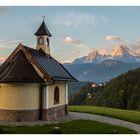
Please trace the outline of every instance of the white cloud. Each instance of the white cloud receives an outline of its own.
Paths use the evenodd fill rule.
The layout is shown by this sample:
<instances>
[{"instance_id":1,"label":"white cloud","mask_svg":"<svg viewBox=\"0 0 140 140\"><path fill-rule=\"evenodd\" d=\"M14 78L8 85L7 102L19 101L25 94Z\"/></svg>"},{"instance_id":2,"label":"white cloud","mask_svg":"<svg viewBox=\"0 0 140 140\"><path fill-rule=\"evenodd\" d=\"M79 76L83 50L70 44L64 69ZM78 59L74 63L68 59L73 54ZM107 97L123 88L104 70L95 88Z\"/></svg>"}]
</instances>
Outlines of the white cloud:
<instances>
[{"instance_id":1,"label":"white cloud","mask_svg":"<svg viewBox=\"0 0 140 140\"><path fill-rule=\"evenodd\" d=\"M96 16L95 14L84 12L80 12L74 11L72 12L63 13L57 14L52 16L52 23L55 24L65 26L71 27L72 26L78 26L82 24L82 25L85 24L88 26L89 25L95 26L101 24L103 24L109 21L108 20L106 17L100 16Z\"/></svg>"},{"instance_id":2,"label":"white cloud","mask_svg":"<svg viewBox=\"0 0 140 140\"><path fill-rule=\"evenodd\" d=\"M122 41L121 37L114 35L107 35L105 38L106 40L111 41Z\"/></svg>"},{"instance_id":3,"label":"white cloud","mask_svg":"<svg viewBox=\"0 0 140 140\"><path fill-rule=\"evenodd\" d=\"M69 36L68 36L63 39L62 40L64 44L76 47L83 48L85 46L81 43L82 42L78 40Z\"/></svg>"},{"instance_id":4,"label":"white cloud","mask_svg":"<svg viewBox=\"0 0 140 140\"><path fill-rule=\"evenodd\" d=\"M69 36L68 36L64 38L63 41L65 44L72 45L80 45L81 42L80 41Z\"/></svg>"}]
</instances>

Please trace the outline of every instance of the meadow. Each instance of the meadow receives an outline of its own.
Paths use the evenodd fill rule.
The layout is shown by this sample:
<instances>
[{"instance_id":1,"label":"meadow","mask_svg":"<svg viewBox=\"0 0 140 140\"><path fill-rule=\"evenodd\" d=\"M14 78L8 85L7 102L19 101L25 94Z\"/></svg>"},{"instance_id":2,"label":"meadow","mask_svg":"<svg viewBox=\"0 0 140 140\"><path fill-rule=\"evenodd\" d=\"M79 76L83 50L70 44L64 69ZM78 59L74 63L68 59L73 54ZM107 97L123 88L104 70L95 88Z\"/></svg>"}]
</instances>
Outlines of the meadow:
<instances>
[{"instance_id":1,"label":"meadow","mask_svg":"<svg viewBox=\"0 0 140 140\"><path fill-rule=\"evenodd\" d=\"M73 120L73 121L62 123L51 124L47 124L42 126L0 126L0 132L6 134L135 134L136 132L132 130L118 126L111 125L109 124L103 123L87 120ZM54 127L58 127L60 128L59 130L55 130Z\"/></svg>"},{"instance_id":2,"label":"meadow","mask_svg":"<svg viewBox=\"0 0 140 140\"><path fill-rule=\"evenodd\" d=\"M108 108L104 107L90 106L69 106L69 110L73 112L83 112L93 114L105 116L107 116L123 120L135 123L140 124L140 111L136 111L126 110L120 109Z\"/></svg>"},{"instance_id":3,"label":"meadow","mask_svg":"<svg viewBox=\"0 0 140 140\"><path fill-rule=\"evenodd\" d=\"M133 130L130 130L130 129L105 123L98 122L89 120L73 120L73 121L58 123L50 124L46 124L41 126L37 125L33 126L0 126L0 133L3 134L133 134L137 133ZM100 115L105 116L107 116L120 119L123 120L135 123L140 124L140 113L139 111L135 111L119 109L110 108L93 106L69 106L69 110L75 112L81 112ZM59 128L58 130L53 128L55 128L55 127Z\"/></svg>"}]
</instances>

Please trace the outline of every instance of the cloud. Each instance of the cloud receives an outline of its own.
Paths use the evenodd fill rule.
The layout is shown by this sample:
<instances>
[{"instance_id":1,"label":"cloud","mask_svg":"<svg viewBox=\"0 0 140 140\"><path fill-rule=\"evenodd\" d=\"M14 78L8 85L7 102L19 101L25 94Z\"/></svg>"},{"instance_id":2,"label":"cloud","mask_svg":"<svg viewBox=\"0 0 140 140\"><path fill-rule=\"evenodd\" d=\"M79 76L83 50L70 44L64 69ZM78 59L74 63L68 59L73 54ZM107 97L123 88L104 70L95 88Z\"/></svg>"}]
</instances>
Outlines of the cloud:
<instances>
[{"instance_id":1,"label":"cloud","mask_svg":"<svg viewBox=\"0 0 140 140\"><path fill-rule=\"evenodd\" d=\"M68 45L82 48L83 47L85 46L81 43L82 42L78 40L69 36L68 36L63 39L62 40L64 44Z\"/></svg>"},{"instance_id":2,"label":"cloud","mask_svg":"<svg viewBox=\"0 0 140 140\"><path fill-rule=\"evenodd\" d=\"M121 37L114 35L107 35L105 38L106 40L111 41L118 41L122 42L123 40L122 41Z\"/></svg>"},{"instance_id":3,"label":"cloud","mask_svg":"<svg viewBox=\"0 0 140 140\"><path fill-rule=\"evenodd\" d=\"M101 16L97 16L94 14L86 12L82 12L72 11L74 12L61 13L52 16L52 23L56 25L56 24L59 25L71 27L71 26L75 27L74 26L84 25L84 24L88 26L89 25L95 26L101 24L103 24L109 21L108 20L106 17Z\"/></svg>"}]
</instances>

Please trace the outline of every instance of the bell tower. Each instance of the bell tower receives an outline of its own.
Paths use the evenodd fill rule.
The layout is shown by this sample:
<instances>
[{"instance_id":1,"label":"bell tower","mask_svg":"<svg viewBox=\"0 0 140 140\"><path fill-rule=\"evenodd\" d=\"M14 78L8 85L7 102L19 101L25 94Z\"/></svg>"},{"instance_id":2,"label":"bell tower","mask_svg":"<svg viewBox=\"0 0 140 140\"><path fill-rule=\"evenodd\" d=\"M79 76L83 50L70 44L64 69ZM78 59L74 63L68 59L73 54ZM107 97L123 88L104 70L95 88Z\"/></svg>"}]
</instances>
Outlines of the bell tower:
<instances>
[{"instance_id":1,"label":"bell tower","mask_svg":"<svg viewBox=\"0 0 140 140\"><path fill-rule=\"evenodd\" d=\"M45 16L43 16L43 21L39 28L35 34L37 37L37 43L36 48L37 50L42 49L45 53L50 55L50 37L52 36L47 27L44 20L45 20Z\"/></svg>"}]
</instances>

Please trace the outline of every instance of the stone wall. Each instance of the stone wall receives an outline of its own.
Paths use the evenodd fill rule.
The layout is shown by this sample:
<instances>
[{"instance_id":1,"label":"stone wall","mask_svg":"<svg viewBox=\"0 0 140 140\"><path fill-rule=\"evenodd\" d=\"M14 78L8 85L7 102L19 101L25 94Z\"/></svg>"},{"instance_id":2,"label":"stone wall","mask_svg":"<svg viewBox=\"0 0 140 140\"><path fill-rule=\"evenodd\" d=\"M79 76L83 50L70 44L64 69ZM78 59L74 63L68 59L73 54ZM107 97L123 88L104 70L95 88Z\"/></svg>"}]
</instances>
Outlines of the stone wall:
<instances>
[{"instance_id":1,"label":"stone wall","mask_svg":"<svg viewBox=\"0 0 140 140\"><path fill-rule=\"evenodd\" d=\"M43 109L42 111L38 109L30 110L10 110L0 109L0 121L13 122L23 122L36 121L40 120L47 121L52 121L57 119L58 118L63 117L68 114L68 105L62 105L60 106L59 106L47 109ZM41 116L42 113L42 118Z\"/></svg>"},{"instance_id":2,"label":"stone wall","mask_svg":"<svg viewBox=\"0 0 140 140\"><path fill-rule=\"evenodd\" d=\"M62 105L60 106L59 106L47 109L43 109L42 116L42 120L47 121L52 121L56 119L64 116L68 114L68 112L67 105Z\"/></svg>"},{"instance_id":3,"label":"stone wall","mask_svg":"<svg viewBox=\"0 0 140 140\"><path fill-rule=\"evenodd\" d=\"M0 109L0 121L16 122L18 122L31 121L35 121L39 120L39 111L38 109L30 110L8 110Z\"/></svg>"}]
</instances>

